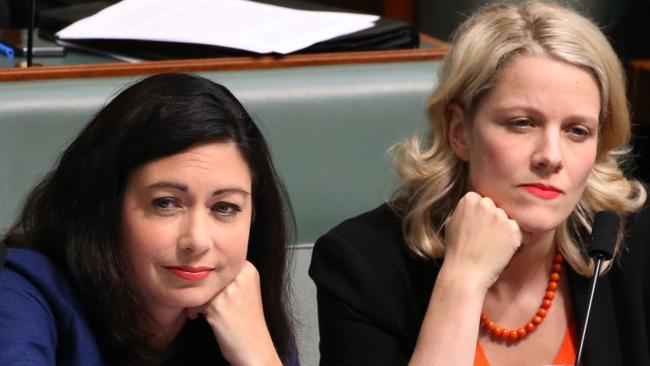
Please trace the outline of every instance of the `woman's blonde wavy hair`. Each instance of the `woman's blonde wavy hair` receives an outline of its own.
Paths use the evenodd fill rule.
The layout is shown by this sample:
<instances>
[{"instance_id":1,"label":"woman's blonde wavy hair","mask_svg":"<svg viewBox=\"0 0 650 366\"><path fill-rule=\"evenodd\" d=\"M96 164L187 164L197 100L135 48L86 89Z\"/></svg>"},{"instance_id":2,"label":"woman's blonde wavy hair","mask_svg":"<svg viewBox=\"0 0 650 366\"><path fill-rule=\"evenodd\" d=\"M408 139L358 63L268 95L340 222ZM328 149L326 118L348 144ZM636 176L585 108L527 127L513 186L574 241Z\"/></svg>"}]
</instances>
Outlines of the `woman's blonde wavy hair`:
<instances>
[{"instance_id":1,"label":"woman's blonde wavy hair","mask_svg":"<svg viewBox=\"0 0 650 366\"><path fill-rule=\"evenodd\" d=\"M581 240L590 232L595 212L602 210L613 211L622 218L641 207L646 200L646 191L638 181L626 179L619 166L629 150L627 146L631 133L629 112L625 95L625 77L619 60L606 38L594 23L572 10L552 2L531 1L519 5L503 4L490 5L481 9L461 25L452 38L453 47L447 55L440 70L439 84L428 103L430 131L426 136L416 135L393 147L392 151L394 164L404 183L392 196L391 207L403 217L403 229L408 247L420 257L432 259L444 256L444 224L465 192L467 171L466 164L456 157L448 141L448 128L447 109L451 103L456 103L471 115L481 100L491 89L499 71L516 57L530 55L542 55L573 64L591 72L599 84L601 103L597 157L582 197L574 210L556 232L556 239L560 250L569 264L579 273L590 276L593 271L593 263L586 254L585 243ZM622 225L615 251L621 249Z\"/></svg>"}]
</instances>

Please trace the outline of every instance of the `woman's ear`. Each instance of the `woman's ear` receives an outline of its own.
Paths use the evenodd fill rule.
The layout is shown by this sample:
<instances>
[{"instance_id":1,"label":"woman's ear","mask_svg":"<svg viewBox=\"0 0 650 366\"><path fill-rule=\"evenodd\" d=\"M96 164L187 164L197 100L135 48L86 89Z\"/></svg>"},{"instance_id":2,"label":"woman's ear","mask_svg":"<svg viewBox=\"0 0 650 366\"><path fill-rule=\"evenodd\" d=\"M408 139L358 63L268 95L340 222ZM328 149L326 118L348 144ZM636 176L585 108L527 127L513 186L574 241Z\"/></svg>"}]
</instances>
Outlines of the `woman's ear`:
<instances>
[{"instance_id":1,"label":"woman's ear","mask_svg":"<svg viewBox=\"0 0 650 366\"><path fill-rule=\"evenodd\" d=\"M451 103L447 109L447 119L449 124L448 133L448 140L452 148L459 159L465 162L469 162L469 147L471 143L471 132L465 120L464 110L457 103Z\"/></svg>"}]
</instances>

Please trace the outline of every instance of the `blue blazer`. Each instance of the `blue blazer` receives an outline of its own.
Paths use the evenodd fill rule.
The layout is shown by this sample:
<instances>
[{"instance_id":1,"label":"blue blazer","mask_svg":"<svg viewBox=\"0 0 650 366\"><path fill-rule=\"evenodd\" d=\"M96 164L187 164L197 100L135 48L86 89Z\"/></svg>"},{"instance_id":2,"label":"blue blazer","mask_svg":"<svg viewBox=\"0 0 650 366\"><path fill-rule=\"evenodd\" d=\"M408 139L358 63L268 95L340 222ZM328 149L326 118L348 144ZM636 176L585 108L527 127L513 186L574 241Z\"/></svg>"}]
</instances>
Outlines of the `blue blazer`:
<instances>
[{"instance_id":1,"label":"blue blazer","mask_svg":"<svg viewBox=\"0 0 650 366\"><path fill-rule=\"evenodd\" d=\"M29 365L101 365L105 364L94 336L84 316L76 295L68 280L52 261L40 253L31 250L11 248L8 252L4 269L0 273L0 365L10 365L14 364Z\"/></svg>"},{"instance_id":2,"label":"blue blazer","mask_svg":"<svg viewBox=\"0 0 650 366\"><path fill-rule=\"evenodd\" d=\"M36 251L26 249L10 248L7 253L5 267L0 273L0 365L44 365L97 366L107 364L73 288L68 279L49 258ZM228 365L221 353L211 328L204 318L200 317L195 320L187 322L170 347L161 365L166 366L201 364L206 363L213 365ZM299 366L298 354L294 353L287 364L291 366ZM0 269L2 265L2 247L0 243Z\"/></svg>"}]
</instances>

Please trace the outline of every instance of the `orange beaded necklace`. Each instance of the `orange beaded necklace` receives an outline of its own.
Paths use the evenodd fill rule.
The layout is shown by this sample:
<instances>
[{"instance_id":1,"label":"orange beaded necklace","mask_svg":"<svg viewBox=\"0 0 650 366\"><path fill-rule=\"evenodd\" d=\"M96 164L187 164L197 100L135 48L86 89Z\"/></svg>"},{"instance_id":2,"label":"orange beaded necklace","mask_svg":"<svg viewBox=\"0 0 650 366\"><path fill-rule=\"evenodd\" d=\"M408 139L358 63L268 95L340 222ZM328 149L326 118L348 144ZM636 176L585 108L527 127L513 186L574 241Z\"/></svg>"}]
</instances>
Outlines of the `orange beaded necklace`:
<instances>
[{"instance_id":1,"label":"orange beaded necklace","mask_svg":"<svg viewBox=\"0 0 650 366\"><path fill-rule=\"evenodd\" d=\"M493 337L508 341L514 342L522 339L535 330L544 320L555 296L555 292L559 286L560 274L562 267L563 258L557 251L553 259L552 269L546 291L540 307L535 316L522 328L512 330L497 326L491 321L485 313L481 314L480 321L481 326Z\"/></svg>"}]
</instances>

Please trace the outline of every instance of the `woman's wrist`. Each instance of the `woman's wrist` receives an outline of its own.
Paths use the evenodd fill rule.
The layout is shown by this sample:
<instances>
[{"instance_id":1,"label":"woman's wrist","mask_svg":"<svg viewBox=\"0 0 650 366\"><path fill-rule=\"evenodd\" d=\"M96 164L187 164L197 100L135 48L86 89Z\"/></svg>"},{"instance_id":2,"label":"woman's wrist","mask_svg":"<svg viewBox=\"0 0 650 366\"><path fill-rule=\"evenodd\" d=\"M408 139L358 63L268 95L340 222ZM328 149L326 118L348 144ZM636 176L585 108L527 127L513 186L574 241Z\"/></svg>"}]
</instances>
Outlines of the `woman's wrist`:
<instances>
[{"instance_id":1,"label":"woman's wrist","mask_svg":"<svg viewBox=\"0 0 650 366\"><path fill-rule=\"evenodd\" d=\"M443 263L435 282L435 287L438 288L452 289L460 295L463 293L472 294L472 297L480 295L481 299L484 298L491 284L487 276L474 271L466 266L454 266Z\"/></svg>"},{"instance_id":2,"label":"woman's wrist","mask_svg":"<svg viewBox=\"0 0 650 366\"><path fill-rule=\"evenodd\" d=\"M239 361L229 361L231 365L238 366L282 366L282 363L273 346L272 349L262 354L256 354L254 357L250 352L249 355L253 357L249 358L251 359L245 358Z\"/></svg>"}]
</instances>

